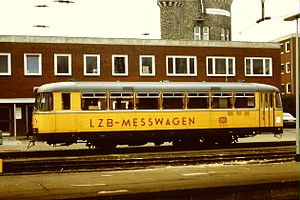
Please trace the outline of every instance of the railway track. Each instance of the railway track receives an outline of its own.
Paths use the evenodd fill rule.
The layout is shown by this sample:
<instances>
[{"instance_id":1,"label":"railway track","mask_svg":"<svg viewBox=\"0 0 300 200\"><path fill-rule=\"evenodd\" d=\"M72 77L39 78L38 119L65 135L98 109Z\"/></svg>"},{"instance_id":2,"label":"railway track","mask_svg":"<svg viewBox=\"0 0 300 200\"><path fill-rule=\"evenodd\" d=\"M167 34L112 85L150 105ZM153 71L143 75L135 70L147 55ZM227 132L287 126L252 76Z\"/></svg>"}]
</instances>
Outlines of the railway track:
<instances>
[{"instance_id":1,"label":"railway track","mask_svg":"<svg viewBox=\"0 0 300 200\"><path fill-rule=\"evenodd\" d=\"M227 148L217 149L195 150L158 151L154 152L147 151L143 152L135 152L100 155L63 155L63 152L59 157L51 155L51 152L47 152L48 156L40 157L14 158L7 158L3 160L3 175L7 175L17 173L38 173L61 172L86 171L124 170L125 169L136 169L148 167L188 165L209 164L215 163L230 164L248 163L277 162L286 162L295 160L295 145L287 145L287 143L275 144L269 146L269 147L257 145L256 146L252 144L252 147L245 147Z\"/></svg>"}]
</instances>

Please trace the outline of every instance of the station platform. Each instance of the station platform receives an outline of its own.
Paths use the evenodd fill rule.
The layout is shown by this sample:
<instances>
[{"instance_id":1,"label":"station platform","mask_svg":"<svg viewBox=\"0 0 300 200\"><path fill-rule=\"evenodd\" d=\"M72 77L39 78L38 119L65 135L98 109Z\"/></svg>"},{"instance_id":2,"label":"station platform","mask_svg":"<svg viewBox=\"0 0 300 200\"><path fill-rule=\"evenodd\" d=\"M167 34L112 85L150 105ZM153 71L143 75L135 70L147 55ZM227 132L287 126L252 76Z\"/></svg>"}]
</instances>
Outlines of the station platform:
<instances>
[{"instance_id":1,"label":"station platform","mask_svg":"<svg viewBox=\"0 0 300 200\"><path fill-rule=\"evenodd\" d=\"M59 173L26 175L0 176L0 199L102 199L130 199L143 200L150 199L162 200L214 199L231 200L258 199L256 200L271 199L299 199L299 163L295 162L285 162L287 163L269 164L247 164L243 163L182 166L171 167L167 166L134 170L70 173Z\"/></svg>"}]
</instances>

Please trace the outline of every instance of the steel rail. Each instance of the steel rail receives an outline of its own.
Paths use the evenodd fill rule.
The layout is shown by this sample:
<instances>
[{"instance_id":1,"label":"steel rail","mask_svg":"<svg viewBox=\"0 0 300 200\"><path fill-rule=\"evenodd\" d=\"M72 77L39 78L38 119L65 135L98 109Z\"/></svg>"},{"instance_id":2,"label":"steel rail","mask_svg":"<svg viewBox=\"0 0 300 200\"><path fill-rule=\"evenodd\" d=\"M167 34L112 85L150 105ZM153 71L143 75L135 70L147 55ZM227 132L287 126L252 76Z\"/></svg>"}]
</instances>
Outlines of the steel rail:
<instances>
[{"instance_id":1,"label":"steel rail","mask_svg":"<svg viewBox=\"0 0 300 200\"><path fill-rule=\"evenodd\" d=\"M38 173L61 172L88 171L98 171L128 169L136 169L148 167L167 166L194 165L218 163L226 164L251 163L262 163L269 162L273 163L280 162L287 162L295 160L296 153L294 147L288 146L282 146L278 147L263 147L231 149L198 150L190 151L162 152L135 153L125 154L96 155L82 156L54 157L34 158L12 159L3 160L3 175L6 175L14 173Z\"/></svg>"}]
</instances>

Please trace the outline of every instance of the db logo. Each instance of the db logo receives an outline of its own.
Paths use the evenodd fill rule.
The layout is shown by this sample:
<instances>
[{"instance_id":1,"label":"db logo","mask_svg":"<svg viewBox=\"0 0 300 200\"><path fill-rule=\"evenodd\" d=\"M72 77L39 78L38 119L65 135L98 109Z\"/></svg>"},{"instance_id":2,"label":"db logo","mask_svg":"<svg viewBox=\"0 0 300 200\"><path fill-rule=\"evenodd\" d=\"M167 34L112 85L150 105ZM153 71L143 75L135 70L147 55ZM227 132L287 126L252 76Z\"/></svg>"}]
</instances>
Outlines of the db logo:
<instances>
[{"instance_id":1,"label":"db logo","mask_svg":"<svg viewBox=\"0 0 300 200\"><path fill-rule=\"evenodd\" d=\"M224 124L228 123L227 122L227 117L220 117L219 119L219 123Z\"/></svg>"}]
</instances>

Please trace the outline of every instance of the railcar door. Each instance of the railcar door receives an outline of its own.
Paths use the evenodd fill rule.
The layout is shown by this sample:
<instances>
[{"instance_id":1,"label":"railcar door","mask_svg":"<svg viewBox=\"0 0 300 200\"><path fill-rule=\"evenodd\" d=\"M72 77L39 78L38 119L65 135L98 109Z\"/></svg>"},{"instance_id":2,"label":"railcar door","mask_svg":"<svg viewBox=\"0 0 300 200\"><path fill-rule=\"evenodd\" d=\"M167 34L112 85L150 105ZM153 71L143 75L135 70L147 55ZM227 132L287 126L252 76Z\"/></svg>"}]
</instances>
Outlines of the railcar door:
<instances>
[{"instance_id":1,"label":"railcar door","mask_svg":"<svg viewBox=\"0 0 300 200\"><path fill-rule=\"evenodd\" d=\"M260 96L260 127L269 127L274 125L274 112L273 94L271 93L261 93Z\"/></svg>"}]
</instances>

